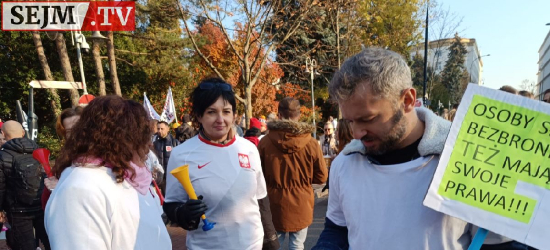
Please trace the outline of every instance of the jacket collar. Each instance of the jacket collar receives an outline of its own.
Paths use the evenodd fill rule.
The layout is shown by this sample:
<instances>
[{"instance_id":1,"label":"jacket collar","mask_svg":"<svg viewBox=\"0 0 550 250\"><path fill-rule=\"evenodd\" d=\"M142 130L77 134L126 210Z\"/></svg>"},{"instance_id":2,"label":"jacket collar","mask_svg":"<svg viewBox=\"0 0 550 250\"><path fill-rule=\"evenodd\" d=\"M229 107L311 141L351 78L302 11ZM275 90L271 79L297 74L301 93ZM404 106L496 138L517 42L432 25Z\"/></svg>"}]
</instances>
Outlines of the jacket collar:
<instances>
[{"instance_id":1,"label":"jacket collar","mask_svg":"<svg viewBox=\"0 0 550 250\"><path fill-rule=\"evenodd\" d=\"M270 131L281 131L297 135L306 134L310 134L312 133L314 129L313 125L312 125L308 123L299 122L286 119L280 119L282 120L277 120L270 122L267 123L267 126Z\"/></svg>"},{"instance_id":2,"label":"jacket collar","mask_svg":"<svg viewBox=\"0 0 550 250\"><path fill-rule=\"evenodd\" d=\"M423 136L418 147L418 150L421 156L436 155L440 155L444 148L446 139L450 129L451 123L448 121L438 116L429 109L421 107L422 108L416 108L417 115L420 120L425 123L425 128ZM360 140L354 139L344 148L342 152L345 156L354 153L359 153L366 156L365 148Z\"/></svg>"}]
</instances>

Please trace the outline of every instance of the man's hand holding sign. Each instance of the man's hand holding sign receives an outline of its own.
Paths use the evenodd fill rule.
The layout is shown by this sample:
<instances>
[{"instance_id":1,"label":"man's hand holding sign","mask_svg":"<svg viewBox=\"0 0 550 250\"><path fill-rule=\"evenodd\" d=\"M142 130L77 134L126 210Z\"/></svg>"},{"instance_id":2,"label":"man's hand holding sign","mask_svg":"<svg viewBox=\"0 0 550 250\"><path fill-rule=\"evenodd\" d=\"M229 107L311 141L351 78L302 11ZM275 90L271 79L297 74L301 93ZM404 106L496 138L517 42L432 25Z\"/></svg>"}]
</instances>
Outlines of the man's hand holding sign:
<instances>
[{"instance_id":1,"label":"man's hand holding sign","mask_svg":"<svg viewBox=\"0 0 550 250\"><path fill-rule=\"evenodd\" d=\"M427 206L444 213L454 216L491 231L538 248L549 248L550 240L547 236L550 231L547 226L550 216L550 203L544 201L545 196L550 193L550 129L550 108L547 104L495 90L488 89L471 84L466 91L446 142L445 148L424 203Z\"/></svg>"}]
</instances>

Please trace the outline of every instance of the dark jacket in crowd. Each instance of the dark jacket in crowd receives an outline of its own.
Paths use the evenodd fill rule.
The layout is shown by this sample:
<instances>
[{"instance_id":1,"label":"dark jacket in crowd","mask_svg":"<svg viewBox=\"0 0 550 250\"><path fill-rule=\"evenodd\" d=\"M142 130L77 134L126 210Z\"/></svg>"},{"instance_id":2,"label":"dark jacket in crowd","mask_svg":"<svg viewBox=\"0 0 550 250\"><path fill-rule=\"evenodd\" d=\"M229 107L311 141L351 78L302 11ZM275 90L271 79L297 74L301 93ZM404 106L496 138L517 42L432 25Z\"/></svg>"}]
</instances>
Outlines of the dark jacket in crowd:
<instances>
[{"instance_id":1,"label":"dark jacket in crowd","mask_svg":"<svg viewBox=\"0 0 550 250\"><path fill-rule=\"evenodd\" d=\"M187 123L183 123L182 125L178 127L175 131L176 135L176 138L180 144L193 137L196 135L197 135L197 131Z\"/></svg>"},{"instance_id":2,"label":"dark jacket in crowd","mask_svg":"<svg viewBox=\"0 0 550 250\"><path fill-rule=\"evenodd\" d=\"M260 137L261 133L260 129L253 127L246 131L245 135L244 133L244 138L252 142L253 143L257 146L258 146L260 140L259 139L259 135Z\"/></svg>"},{"instance_id":3,"label":"dark jacket in crowd","mask_svg":"<svg viewBox=\"0 0 550 250\"><path fill-rule=\"evenodd\" d=\"M172 133L168 133L168 135L164 138L160 137L162 136L157 135L153 143L155 151L160 163L165 171L165 175L166 175L167 165L172 151L174 147L175 147L180 144L179 143L171 134Z\"/></svg>"},{"instance_id":4,"label":"dark jacket in crowd","mask_svg":"<svg viewBox=\"0 0 550 250\"><path fill-rule=\"evenodd\" d=\"M258 147L269 198L274 226L277 231L294 232L301 230L309 226L313 219L314 197L312 184L323 184L327 178L327 168L319 144L311 135L314 128L310 124L286 120L277 120L267 124L270 132L260 142Z\"/></svg>"},{"instance_id":5,"label":"dark jacket in crowd","mask_svg":"<svg viewBox=\"0 0 550 250\"><path fill-rule=\"evenodd\" d=\"M33 205L22 204L16 200L16 190L14 190L14 183L19 182L24 182L25 180L18 179L12 174L13 168L14 155L21 154L28 154L32 155L33 151L38 148L37 144L32 140L25 138L16 138L6 142L2 147L0 151L0 211L3 210L9 212L36 212L42 210L40 203ZM42 189L43 187L43 179L42 181Z\"/></svg>"}]
</instances>

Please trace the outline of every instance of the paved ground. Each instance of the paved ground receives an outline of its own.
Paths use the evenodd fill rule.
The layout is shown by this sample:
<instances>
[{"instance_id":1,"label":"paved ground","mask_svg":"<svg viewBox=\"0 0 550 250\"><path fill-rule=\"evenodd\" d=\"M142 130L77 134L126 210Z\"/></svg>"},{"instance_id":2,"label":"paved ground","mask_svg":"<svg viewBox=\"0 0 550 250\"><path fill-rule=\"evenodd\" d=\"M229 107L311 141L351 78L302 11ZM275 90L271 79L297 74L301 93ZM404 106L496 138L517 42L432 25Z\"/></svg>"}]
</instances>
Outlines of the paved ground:
<instances>
[{"instance_id":1,"label":"paved ground","mask_svg":"<svg viewBox=\"0 0 550 250\"><path fill-rule=\"evenodd\" d=\"M316 197L316 201L314 212L314 219L312 224L309 228L307 238L305 244L305 249L308 250L312 248L315 244L321 232L324 227L324 220L328 203L328 199L327 192L321 193L320 191L321 185L315 185ZM172 240L173 250L185 250L186 232L182 229L178 227L174 227L168 226L168 231ZM5 241L5 237L3 237L3 234L0 234L0 250L8 250ZM288 241L286 241L284 245L284 250L288 250Z\"/></svg>"}]
</instances>

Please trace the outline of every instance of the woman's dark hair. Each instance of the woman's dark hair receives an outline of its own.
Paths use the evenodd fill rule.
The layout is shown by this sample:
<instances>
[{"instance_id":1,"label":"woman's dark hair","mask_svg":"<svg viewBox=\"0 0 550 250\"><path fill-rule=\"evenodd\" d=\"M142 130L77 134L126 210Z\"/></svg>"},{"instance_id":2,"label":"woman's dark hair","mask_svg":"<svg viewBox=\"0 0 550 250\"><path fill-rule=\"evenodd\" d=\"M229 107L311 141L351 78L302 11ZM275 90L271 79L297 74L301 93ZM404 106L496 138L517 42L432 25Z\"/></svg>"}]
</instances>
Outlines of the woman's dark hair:
<instances>
[{"instance_id":1,"label":"woman's dark hair","mask_svg":"<svg viewBox=\"0 0 550 250\"><path fill-rule=\"evenodd\" d=\"M231 104L233 113L237 112L236 111L236 102L235 95L232 88L230 84L219 78L209 78L201 81L191 94L192 111L191 112L194 120L197 121L197 118L202 117L207 108L213 104L221 97L226 102Z\"/></svg>"},{"instance_id":2,"label":"woman's dark hair","mask_svg":"<svg viewBox=\"0 0 550 250\"><path fill-rule=\"evenodd\" d=\"M255 136L253 137L258 137L262 134L260 129L254 127L249 129L248 129L244 135L244 137Z\"/></svg>"},{"instance_id":3,"label":"woman's dark hair","mask_svg":"<svg viewBox=\"0 0 550 250\"><path fill-rule=\"evenodd\" d=\"M144 161L148 153L152 133L149 124L149 119L145 110L141 104L131 100L126 100L121 97L113 95L114 96L104 96L98 97L91 101L87 107L83 110L81 117L72 129L70 138L68 137L54 166L53 172L58 179L64 170L72 165L74 161L81 157L88 158L99 158L103 160L102 164L108 164L112 166L112 172L115 174L117 182L122 182L127 171L130 175L131 180L135 177L135 172L130 163L136 153Z\"/></svg>"},{"instance_id":4,"label":"woman's dark hair","mask_svg":"<svg viewBox=\"0 0 550 250\"><path fill-rule=\"evenodd\" d=\"M63 120L76 116L81 116L83 109L82 107L78 106L73 108L68 108L62 111L60 115L58 116L55 127L57 135L63 140L65 140L66 136L66 130L63 124Z\"/></svg>"}]
</instances>

